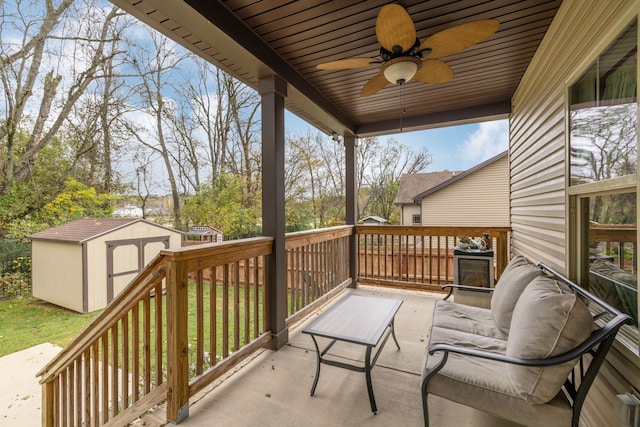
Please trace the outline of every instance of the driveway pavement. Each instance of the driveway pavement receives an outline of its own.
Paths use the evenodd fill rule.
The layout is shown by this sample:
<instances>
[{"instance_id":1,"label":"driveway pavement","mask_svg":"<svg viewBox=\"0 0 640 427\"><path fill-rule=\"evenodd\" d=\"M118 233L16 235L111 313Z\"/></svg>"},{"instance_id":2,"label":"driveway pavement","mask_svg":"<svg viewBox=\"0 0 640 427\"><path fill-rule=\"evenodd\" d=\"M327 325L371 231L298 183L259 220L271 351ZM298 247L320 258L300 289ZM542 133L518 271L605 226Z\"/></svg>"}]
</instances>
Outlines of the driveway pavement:
<instances>
[{"instance_id":1,"label":"driveway pavement","mask_svg":"<svg viewBox=\"0 0 640 427\"><path fill-rule=\"evenodd\" d=\"M37 427L41 426L41 387L35 375L42 368L60 352L62 348L49 343L45 343L24 350L0 357L0 380L2 385L0 389L0 426L10 426Z\"/></svg>"}]
</instances>

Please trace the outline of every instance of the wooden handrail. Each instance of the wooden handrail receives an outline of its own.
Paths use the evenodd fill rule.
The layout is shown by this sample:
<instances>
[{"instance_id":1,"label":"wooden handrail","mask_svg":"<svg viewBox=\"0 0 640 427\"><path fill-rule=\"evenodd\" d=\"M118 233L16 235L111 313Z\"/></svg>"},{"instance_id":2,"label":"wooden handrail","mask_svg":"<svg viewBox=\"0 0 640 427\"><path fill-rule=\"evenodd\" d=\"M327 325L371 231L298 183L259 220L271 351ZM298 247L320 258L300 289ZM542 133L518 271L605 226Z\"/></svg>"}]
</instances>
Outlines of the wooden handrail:
<instances>
[{"instance_id":1,"label":"wooden handrail","mask_svg":"<svg viewBox=\"0 0 640 427\"><path fill-rule=\"evenodd\" d=\"M90 343L99 338L112 327L114 321L120 317L123 311L130 309L133 304L139 302L143 295L148 293L156 282L163 279L165 274L165 260L163 255L159 254L147 265L139 275L134 278L130 285L123 290L105 309L100 315L93 319L74 340L36 374L37 377L41 377L40 384L47 382L57 375L73 360L83 353Z\"/></svg>"},{"instance_id":2,"label":"wooden handrail","mask_svg":"<svg viewBox=\"0 0 640 427\"><path fill-rule=\"evenodd\" d=\"M353 226L337 226L318 230L311 230L291 233L287 233L285 241L285 249L287 250L312 244L335 239L352 235L354 231Z\"/></svg>"},{"instance_id":3,"label":"wooden handrail","mask_svg":"<svg viewBox=\"0 0 640 427\"><path fill-rule=\"evenodd\" d=\"M267 313L257 309L265 298L261 296L268 284L258 270L258 259L272 253L274 239L269 236L234 241L201 245L162 251L143 270L83 331L71 344L64 349L38 373L43 392L42 423L47 426L59 423L77 425L126 424L162 400L167 400L167 418L178 423L184 415L184 407L190 396L190 389L196 375L192 379L187 332L189 309L187 303L189 288L193 287L199 311L204 309L202 287L205 273L210 296L207 305L215 310L218 278L215 272L218 267L235 272L233 277L224 279L224 287L235 295L231 315L225 307L225 316L234 316L234 339L229 350L234 351L224 369L237 360L241 344L237 328L244 328L243 341L247 347L254 348L268 341L271 337L263 331ZM217 375L203 372L200 364L197 390ZM211 320L199 313L195 321L199 340L204 327L199 323ZM245 304L244 322L239 322L239 304ZM211 371L218 360L214 349L209 366ZM206 349L198 340L198 360ZM239 302L238 292L244 292L244 301ZM245 272L243 278L237 277L240 267ZM221 322L227 326L232 319L226 317ZM250 332L246 327L250 324L256 325ZM228 303L229 295L224 294L224 300Z\"/></svg>"},{"instance_id":4,"label":"wooden handrail","mask_svg":"<svg viewBox=\"0 0 640 427\"><path fill-rule=\"evenodd\" d=\"M454 282L453 250L461 235L479 239L485 232L489 233L494 243L493 249L496 265L494 279L498 279L508 263L508 240L511 229L507 227L468 227L422 226L368 225L356 225L355 230L358 237L359 271L358 281L385 286L400 286L418 289L438 291L440 285Z\"/></svg>"}]
</instances>

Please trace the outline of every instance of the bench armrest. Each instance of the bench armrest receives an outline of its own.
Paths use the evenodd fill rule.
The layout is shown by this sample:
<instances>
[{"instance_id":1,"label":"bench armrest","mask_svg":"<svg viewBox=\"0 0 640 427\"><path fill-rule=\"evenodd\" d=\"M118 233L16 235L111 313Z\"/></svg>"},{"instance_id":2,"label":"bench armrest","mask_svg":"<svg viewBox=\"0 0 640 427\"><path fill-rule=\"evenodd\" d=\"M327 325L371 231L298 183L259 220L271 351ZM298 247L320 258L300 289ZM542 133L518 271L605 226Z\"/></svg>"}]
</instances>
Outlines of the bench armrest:
<instances>
[{"instance_id":1,"label":"bench armrest","mask_svg":"<svg viewBox=\"0 0 640 427\"><path fill-rule=\"evenodd\" d=\"M517 358L469 347L465 347L447 344L438 344L430 345L428 349L429 355L433 355L438 351L444 352L443 360L435 369L436 372L443 367L447 360L448 353L455 353L520 365L529 366L550 366L559 364L574 360L589 352L596 347L607 341L605 347L609 347L615 336L619 328L624 324L629 324L633 322L629 315L619 314L607 322L603 327L593 331L589 337L572 350L556 356L540 359L527 359Z\"/></svg>"}]
</instances>

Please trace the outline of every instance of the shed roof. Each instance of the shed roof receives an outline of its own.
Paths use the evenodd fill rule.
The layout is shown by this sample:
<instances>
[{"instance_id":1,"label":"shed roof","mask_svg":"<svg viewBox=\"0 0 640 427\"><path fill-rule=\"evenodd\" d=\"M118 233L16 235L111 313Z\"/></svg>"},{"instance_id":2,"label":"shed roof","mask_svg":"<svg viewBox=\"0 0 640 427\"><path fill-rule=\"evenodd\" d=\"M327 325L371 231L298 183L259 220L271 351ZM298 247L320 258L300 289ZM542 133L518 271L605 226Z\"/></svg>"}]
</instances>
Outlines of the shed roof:
<instances>
[{"instance_id":1,"label":"shed roof","mask_svg":"<svg viewBox=\"0 0 640 427\"><path fill-rule=\"evenodd\" d=\"M408 204L415 204L414 199L415 196L450 179L458 174L463 173L460 171L443 171L439 172L403 174L399 179L399 185L397 197L395 202L397 205Z\"/></svg>"},{"instance_id":2,"label":"shed roof","mask_svg":"<svg viewBox=\"0 0 640 427\"><path fill-rule=\"evenodd\" d=\"M28 238L32 240L51 240L78 243L82 243L88 241L115 230L132 224L138 222L143 222L175 232L179 231L138 218L84 218L75 221L32 234Z\"/></svg>"},{"instance_id":3,"label":"shed roof","mask_svg":"<svg viewBox=\"0 0 640 427\"><path fill-rule=\"evenodd\" d=\"M360 222L372 222L370 221L376 222L382 224L382 223L386 223L389 221L388 220L379 216L373 215L369 216L368 216L361 219Z\"/></svg>"},{"instance_id":4,"label":"shed roof","mask_svg":"<svg viewBox=\"0 0 640 427\"><path fill-rule=\"evenodd\" d=\"M421 202L423 198L444 188L472 174L477 171L482 169L492 164L508 155L508 151L505 151L487 160L464 172L460 173L449 179L413 197L416 204Z\"/></svg>"}]
</instances>

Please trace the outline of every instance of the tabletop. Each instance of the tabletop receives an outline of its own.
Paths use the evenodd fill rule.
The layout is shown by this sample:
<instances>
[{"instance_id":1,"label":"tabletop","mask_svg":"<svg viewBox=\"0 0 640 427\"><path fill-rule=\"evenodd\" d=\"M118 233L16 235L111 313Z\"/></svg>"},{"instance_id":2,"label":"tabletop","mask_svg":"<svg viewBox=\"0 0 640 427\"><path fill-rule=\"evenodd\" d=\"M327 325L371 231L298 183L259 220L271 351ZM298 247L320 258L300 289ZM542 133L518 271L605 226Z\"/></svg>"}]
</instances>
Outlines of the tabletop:
<instances>
[{"instance_id":1,"label":"tabletop","mask_svg":"<svg viewBox=\"0 0 640 427\"><path fill-rule=\"evenodd\" d=\"M394 318L403 301L398 299L374 296L355 295L351 294L344 298L326 311L308 326L303 329L303 333L359 344L375 346L379 341L387 327Z\"/></svg>"}]
</instances>

